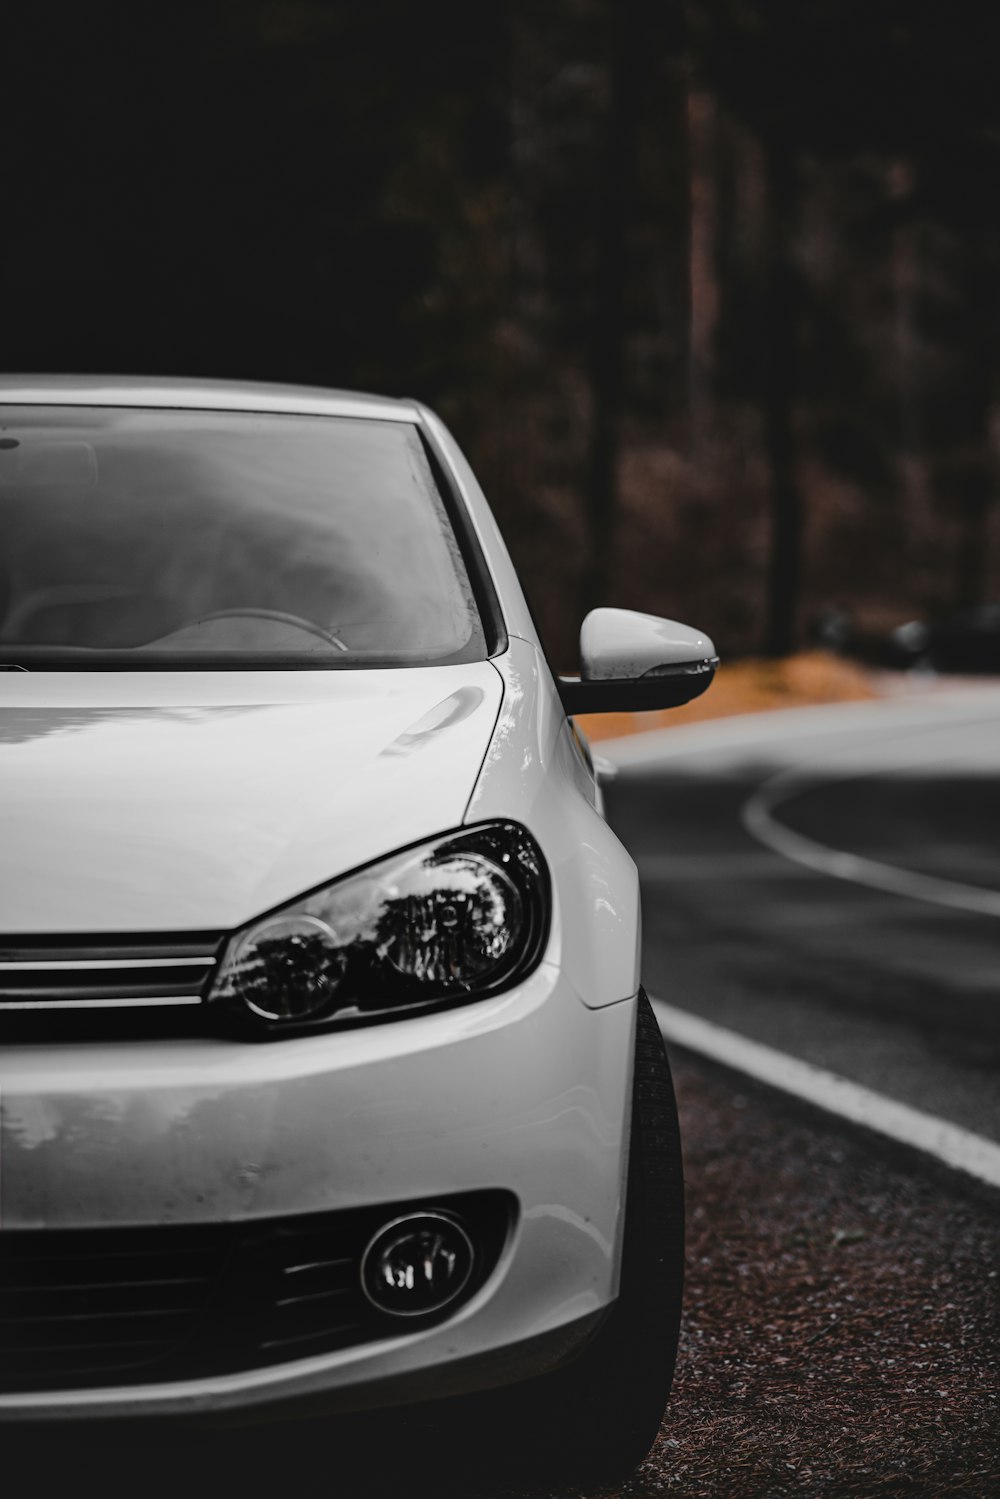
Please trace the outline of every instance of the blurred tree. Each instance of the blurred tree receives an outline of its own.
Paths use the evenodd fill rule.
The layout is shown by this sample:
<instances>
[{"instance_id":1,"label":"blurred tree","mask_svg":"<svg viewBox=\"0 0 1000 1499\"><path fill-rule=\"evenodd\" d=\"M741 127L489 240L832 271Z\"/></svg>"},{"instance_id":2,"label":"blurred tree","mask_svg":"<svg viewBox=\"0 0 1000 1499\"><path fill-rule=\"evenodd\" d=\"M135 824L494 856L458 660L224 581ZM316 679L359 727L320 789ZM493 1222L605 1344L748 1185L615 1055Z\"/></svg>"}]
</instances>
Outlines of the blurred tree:
<instances>
[{"instance_id":1,"label":"blurred tree","mask_svg":"<svg viewBox=\"0 0 1000 1499\"><path fill-rule=\"evenodd\" d=\"M630 271L629 246L635 184L637 143L636 130L645 75L641 63L644 53L644 8L638 0L621 0L611 8L606 121L602 145L596 251L596 272L591 319L589 362L591 406L587 494L590 550L582 593L583 610L598 606L607 596L618 494L626 335L626 287Z\"/></svg>"},{"instance_id":2,"label":"blurred tree","mask_svg":"<svg viewBox=\"0 0 1000 1499\"><path fill-rule=\"evenodd\" d=\"M761 387L771 482L771 537L765 641L768 651L782 653L795 643L800 620L803 526L801 487L795 455L796 407L807 393L800 354L807 308L795 263L803 168L810 163L832 164L867 153L900 162L915 186L900 193L883 223L915 215L958 233L965 262L958 273L960 305L976 312L959 319L962 375L951 384L965 417L956 425L951 480L963 519L957 565L959 597L982 596L987 517L992 498L989 452L989 414L996 400L997 294L996 193L1000 163L1000 99L993 75L1000 23L996 10L961 0L945 15L937 5L891 0L728 0L710 5L691 0L692 44L699 74L762 143L771 219L764 299L768 355Z\"/></svg>"},{"instance_id":3,"label":"blurred tree","mask_svg":"<svg viewBox=\"0 0 1000 1499\"><path fill-rule=\"evenodd\" d=\"M792 258L799 187L794 149L783 131L772 127L764 132L763 147L768 230L763 309L765 324L762 393L765 438L770 470L771 516L771 543L768 561L764 653L779 657L790 653L797 646L802 566L803 502L797 471L794 430L797 389L796 337L799 319L798 279Z\"/></svg>"},{"instance_id":4,"label":"blurred tree","mask_svg":"<svg viewBox=\"0 0 1000 1499\"><path fill-rule=\"evenodd\" d=\"M957 0L694 0L650 7L637 0L508 0L476 9L455 1L185 0L140 9L121 0L48 0L5 17L4 182L5 363L10 366L281 378L413 393L439 405L484 475L557 661L572 663L581 597L702 618L728 652L793 647L811 610L841 599L896 614L975 601L1000 587L993 452L1000 315L998 8Z\"/></svg>"}]
</instances>

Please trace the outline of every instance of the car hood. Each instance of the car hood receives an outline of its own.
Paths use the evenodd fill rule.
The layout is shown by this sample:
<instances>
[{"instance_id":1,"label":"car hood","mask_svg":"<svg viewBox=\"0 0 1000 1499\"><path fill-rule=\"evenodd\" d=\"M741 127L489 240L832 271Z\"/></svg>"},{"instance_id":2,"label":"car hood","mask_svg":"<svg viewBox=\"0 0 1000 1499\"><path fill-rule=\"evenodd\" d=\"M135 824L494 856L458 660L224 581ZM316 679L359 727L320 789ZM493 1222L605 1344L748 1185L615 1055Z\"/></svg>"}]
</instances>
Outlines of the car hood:
<instances>
[{"instance_id":1,"label":"car hood","mask_svg":"<svg viewBox=\"0 0 1000 1499\"><path fill-rule=\"evenodd\" d=\"M7 934L218 930L232 928L354 867L461 824L496 722L503 691L501 677L487 661L457 666L362 671L182 673L3 673L0 684L0 930Z\"/></svg>"}]
</instances>

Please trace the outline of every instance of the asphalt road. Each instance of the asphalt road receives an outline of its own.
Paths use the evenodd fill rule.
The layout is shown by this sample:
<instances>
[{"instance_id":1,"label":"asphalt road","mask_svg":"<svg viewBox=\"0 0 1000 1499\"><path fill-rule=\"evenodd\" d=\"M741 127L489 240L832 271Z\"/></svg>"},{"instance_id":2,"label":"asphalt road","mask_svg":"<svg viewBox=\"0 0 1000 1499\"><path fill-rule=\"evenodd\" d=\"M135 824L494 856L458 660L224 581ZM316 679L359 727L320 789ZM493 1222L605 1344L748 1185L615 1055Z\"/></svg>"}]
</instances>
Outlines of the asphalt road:
<instances>
[{"instance_id":1,"label":"asphalt road","mask_svg":"<svg viewBox=\"0 0 1000 1499\"><path fill-rule=\"evenodd\" d=\"M671 1004L996 1141L1000 1134L1000 685L942 690L869 704L776 713L687 727L607 747L622 768L606 790L609 818L638 862L644 895L644 976L649 991Z\"/></svg>"}]
</instances>

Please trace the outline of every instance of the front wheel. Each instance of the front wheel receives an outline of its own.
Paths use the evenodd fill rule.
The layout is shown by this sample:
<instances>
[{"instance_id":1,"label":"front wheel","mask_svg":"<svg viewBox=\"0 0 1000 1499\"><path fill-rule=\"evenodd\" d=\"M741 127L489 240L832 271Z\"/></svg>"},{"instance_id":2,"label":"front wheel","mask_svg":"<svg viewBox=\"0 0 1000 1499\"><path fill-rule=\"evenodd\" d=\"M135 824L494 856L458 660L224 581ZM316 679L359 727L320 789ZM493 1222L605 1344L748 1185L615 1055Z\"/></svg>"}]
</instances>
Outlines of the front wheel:
<instances>
[{"instance_id":1,"label":"front wheel","mask_svg":"<svg viewBox=\"0 0 1000 1499\"><path fill-rule=\"evenodd\" d=\"M533 1464L578 1481L621 1480L643 1460L655 1441L672 1382L678 1340L682 1295L684 1246L683 1178L677 1109L669 1064L657 1022L644 991L639 993L628 1178L619 1297L592 1341L570 1366L524 1385L516 1394L523 1455Z\"/></svg>"}]
</instances>

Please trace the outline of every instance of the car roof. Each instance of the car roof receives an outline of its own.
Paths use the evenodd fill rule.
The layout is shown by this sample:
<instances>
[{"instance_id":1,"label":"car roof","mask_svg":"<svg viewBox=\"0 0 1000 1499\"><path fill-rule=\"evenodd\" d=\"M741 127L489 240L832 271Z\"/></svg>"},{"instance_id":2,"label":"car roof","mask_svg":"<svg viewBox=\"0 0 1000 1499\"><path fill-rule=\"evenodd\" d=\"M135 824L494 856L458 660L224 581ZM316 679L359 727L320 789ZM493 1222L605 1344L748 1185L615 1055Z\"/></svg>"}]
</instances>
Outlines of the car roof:
<instances>
[{"instance_id":1,"label":"car roof","mask_svg":"<svg viewBox=\"0 0 1000 1499\"><path fill-rule=\"evenodd\" d=\"M249 381L135 376L0 374L0 401L12 404L162 408L338 416L418 423L422 417L416 402L334 389Z\"/></svg>"}]
</instances>

